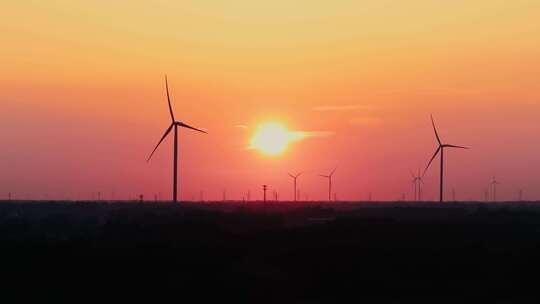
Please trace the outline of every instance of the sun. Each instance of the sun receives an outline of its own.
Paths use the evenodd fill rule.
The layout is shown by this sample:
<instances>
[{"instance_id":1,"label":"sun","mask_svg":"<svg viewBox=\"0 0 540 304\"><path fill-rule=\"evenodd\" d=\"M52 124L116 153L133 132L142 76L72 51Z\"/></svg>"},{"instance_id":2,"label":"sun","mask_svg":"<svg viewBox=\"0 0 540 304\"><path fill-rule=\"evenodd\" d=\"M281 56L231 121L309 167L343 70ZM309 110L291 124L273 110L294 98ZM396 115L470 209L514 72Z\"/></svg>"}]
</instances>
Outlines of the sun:
<instances>
[{"instance_id":1,"label":"sun","mask_svg":"<svg viewBox=\"0 0 540 304\"><path fill-rule=\"evenodd\" d=\"M274 122L268 122L259 125L251 139L250 148L256 149L267 155L274 156L283 153L287 148L290 142L298 139L298 133L289 131L281 124Z\"/></svg>"}]
</instances>

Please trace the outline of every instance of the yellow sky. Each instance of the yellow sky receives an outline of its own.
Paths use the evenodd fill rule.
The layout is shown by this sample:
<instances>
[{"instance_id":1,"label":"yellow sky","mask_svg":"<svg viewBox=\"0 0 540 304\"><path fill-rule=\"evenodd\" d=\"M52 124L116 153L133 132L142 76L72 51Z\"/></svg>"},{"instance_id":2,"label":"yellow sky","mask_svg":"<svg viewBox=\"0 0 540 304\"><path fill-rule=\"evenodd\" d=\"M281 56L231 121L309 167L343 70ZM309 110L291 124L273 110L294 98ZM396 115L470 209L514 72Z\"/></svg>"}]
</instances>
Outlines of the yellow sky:
<instances>
[{"instance_id":1,"label":"yellow sky","mask_svg":"<svg viewBox=\"0 0 540 304\"><path fill-rule=\"evenodd\" d=\"M277 79L303 83L308 76L319 81L326 80L327 75L337 73L365 78L379 78L391 73L410 69L417 65L442 64L444 69L448 68L440 60L445 57L451 62L474 59L461 57L465 55L494 60L519 52L531 57L538 55L540 5L538 1L298 1L190 1L67 1L14 1L4 4L0 26L2 30L3 48L2 66L15 73L32 72L42 75L52 72L75 73L86 77L123 76L132 72L172 70L207 80L222 81L224 77L247 86L261 82L268 85L279 86Z\"/></svg>"}]
</instances>

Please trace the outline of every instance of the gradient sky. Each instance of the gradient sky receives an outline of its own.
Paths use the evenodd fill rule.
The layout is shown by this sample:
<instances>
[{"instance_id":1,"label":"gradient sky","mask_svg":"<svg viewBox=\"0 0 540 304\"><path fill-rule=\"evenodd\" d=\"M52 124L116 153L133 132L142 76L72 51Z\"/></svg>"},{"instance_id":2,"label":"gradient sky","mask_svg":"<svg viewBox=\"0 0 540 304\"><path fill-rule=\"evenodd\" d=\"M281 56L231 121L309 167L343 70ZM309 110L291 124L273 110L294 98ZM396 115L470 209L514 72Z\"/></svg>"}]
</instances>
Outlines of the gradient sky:
<instances>
[{"instance_id":1,"label":"gradient sky","mask_svg":"<svg viewBox=\"0 0 540 304\"><path fill-rule=\"evenodd\" d=\"M169 123L162 75L168 74L177 119L209 130L209 136L182 130L180 137L180 191L183 199L199 198L199 190L204 190L206 199L220 199L225 188L229 199L240 199L250 188L253 198L262 198L261 184L269 184L283 199L292 198L292 182L286 172L307 171L298 181L303 198L324 199L326 194L326 181L319 176L338 166L334 181L338 199L365 199L370 191L375 199L394 200L404 192L411 198L410 171L425 166L436 146L428 115L433 113L445 142L473 147L470 151L447 152L447 191L455 187L459 199L481 199L490 177L496 173L500 182L500 198L516 199L518 188L523 188L526 199L540 199L540 1L461 0L449 1L352 1L284 0L264 1L232 0L154 1L74 0L36 1L22 0L3 3L0 12L0 142L0 198L10 191L18 198L89 198L99 190L104 198L126 198L143 192L148 199L160 191L162 198L170 198L172 141L166 141L149 164L145 160ZM290 130L314 134L291 144L285 153L271 157L247 148L256 126L267 121L280 122ZM437 165L426 174L425 197L434 199L437 194Z\"/></svg>"}]
</instances>

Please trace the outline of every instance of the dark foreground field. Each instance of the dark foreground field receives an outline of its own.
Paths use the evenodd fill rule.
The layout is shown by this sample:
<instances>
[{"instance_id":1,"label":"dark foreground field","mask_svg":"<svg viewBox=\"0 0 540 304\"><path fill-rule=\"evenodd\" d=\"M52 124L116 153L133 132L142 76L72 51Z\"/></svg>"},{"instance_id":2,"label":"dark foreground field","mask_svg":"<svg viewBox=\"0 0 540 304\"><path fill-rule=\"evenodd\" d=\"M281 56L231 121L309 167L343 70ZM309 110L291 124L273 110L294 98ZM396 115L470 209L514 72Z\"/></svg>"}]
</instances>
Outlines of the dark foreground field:
<instances>
[{"instance_id":1,"label":"dark foreground field","mask_svg":"<svg viewBox=\"0 0 540 304\"><path fill-rule=\"evenodd\" d=\"M392 204L388 203L317 205L283 203L265 206L255 203L246 206L237 203L219 204L185 204L177 207L165 204L42 202L2 202L0 206L0 248L1 298L13 299L7 303L19 303L27 299L79 302L83 301L146 300L152 303L171 297L176 302L201 302L206 301L260 303L351 303L412 302L453 303L457 300L484 302L511 303L532 301L539 290L540 264L540 204L501 203L496 205L476 204Z\"/></svg>"}]
</instances>

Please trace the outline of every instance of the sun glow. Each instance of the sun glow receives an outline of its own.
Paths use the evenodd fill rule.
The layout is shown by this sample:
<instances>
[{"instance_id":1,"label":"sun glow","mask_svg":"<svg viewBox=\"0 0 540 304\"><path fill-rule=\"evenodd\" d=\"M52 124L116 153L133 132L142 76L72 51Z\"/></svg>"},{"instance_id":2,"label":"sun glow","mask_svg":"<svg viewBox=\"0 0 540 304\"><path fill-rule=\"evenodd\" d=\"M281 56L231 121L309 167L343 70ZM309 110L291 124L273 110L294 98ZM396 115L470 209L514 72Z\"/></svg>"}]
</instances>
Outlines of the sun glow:
<instances>
[{"instance_id":1,"label":"sun glow","mask_svg":"<svg viewBox=\"0 0 540 304\"><path fill-rule=\"evenodd\" d=\"M301 139L304 136L299 132L292 132L286 129L285 127L278 123L272 122L264 123L258 126L253 137L252 138L250 144L250 148L256 149L267 155L277 155L283 153L287 148L290 142Z\"/></svg>"}]
</instances>

